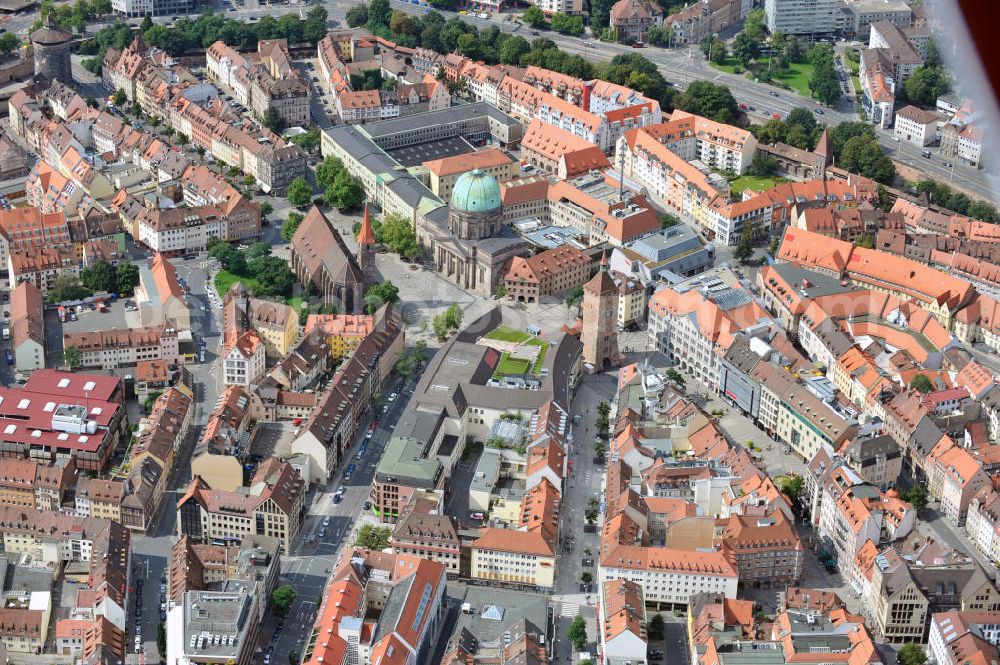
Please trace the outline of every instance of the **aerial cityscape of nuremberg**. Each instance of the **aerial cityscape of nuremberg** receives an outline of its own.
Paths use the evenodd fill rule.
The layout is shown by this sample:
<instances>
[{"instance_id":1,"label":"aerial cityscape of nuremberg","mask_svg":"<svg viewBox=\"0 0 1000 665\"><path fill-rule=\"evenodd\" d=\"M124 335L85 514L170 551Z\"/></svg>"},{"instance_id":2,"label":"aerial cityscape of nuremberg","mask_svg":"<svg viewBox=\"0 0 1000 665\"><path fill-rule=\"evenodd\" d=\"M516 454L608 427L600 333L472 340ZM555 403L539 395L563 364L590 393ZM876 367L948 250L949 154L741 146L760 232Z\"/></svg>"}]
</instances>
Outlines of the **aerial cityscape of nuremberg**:
<instances>
[{"instance_id":1,"label":"aerial cityscape of nuremberg","mask_svg":"<svg viewBox=\"0 0 1000 665\"><path fill-rule=\"evenodd\" d=\"M960 0L0 0L0 665L1000 665L1000 226L996 96Z\"/></svg>"}]
</instances>

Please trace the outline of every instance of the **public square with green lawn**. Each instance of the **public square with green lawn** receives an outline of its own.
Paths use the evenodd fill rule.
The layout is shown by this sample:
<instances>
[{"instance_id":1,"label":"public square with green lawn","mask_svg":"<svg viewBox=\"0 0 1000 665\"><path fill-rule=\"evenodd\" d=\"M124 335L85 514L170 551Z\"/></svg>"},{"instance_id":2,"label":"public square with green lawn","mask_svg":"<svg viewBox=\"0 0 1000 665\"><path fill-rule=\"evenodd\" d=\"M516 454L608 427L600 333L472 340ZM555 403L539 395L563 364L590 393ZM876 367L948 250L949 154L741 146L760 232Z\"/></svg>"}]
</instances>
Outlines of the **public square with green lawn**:
<instances>
[{"instance_id":1,"label":"public square with green lawn","mask_svg":"<svg viewBox=\"0 0 1000 665\"><path fill-rule=\"evenodd\" d=\"M788 178L769 176L756 176L744 175L731 181L730 184L731 193L734 198L738 198L748 188L758 192L767 190L778 184L785 182L789 182Z\"/></svg>"},{"instance_id":2,"label":"public square with green lawn","mask_svg":"<svg viewBox=\"0 0 1000 665\"><path fill-rule=\"evenodd\" d=\"M809 89L809 82L814 69L812 64L805 62L801 63L790 63L785 71L770 71L770 75L773 80L789 87L802 96L811 97L811 93ZM728 73L746 75L746 71L735 57L730 56L721 64L711 63L712 67ZM768 68L767 59L758 59L750 68L760 72L766 72Z\"/></svg>"}]
</instances>

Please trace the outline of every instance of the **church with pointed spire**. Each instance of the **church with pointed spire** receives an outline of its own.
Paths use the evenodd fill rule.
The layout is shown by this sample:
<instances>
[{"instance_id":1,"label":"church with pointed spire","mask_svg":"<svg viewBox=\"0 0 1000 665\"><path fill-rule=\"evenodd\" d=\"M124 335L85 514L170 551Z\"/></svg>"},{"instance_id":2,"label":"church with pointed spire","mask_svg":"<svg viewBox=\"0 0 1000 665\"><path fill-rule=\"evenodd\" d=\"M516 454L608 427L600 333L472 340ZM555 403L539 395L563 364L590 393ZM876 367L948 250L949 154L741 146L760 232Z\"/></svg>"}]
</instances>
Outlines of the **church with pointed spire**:
<instances>
[{"instance_id":1,"label":"church with pointed spire","mask_svg":"<svg viewBox=\"0 0 1000 665\"><path fill-rule=\"evenodd\" d=\"M619 303L619 290L609 272L608 257L606 253L602 258L600 269L583 287L581 342L583 346L583 362L589 371L601 371L618 366L620 359L617 340L618 334L617 327Z\"/></svg>"},{"instance_id":2,"label":"church with pointed spire","mask_svg":"<svg viewBox=\"0 0 1000 665\"><path fill-rule=\"evenodd\" d=\"M366 201L365 205L362 223L356 238L359 246L358 255L358 263L362 273L366 288L377 283L377 271L375 259L376 240L370 217L369 207Z\"/></svg>"}]
</instances>

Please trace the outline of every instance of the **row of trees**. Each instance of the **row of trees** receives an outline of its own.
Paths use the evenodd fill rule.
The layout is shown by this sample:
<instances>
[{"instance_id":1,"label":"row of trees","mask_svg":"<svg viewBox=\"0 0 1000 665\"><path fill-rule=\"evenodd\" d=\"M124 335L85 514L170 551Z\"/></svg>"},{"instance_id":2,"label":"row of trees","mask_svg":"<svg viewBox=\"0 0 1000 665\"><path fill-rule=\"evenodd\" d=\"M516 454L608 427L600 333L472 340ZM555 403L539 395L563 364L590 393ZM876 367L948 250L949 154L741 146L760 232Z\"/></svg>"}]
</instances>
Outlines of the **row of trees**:
<instances>
[{"instance_id":1,"label":"row of trees","mask_svg":"<svg viewBox=\"0 0 1000 665\"><path fill-rule=\"evenodd\" d=\"M324 198L328 204L342 211L360 208L364 201L365 194L362 186L347 170L341 161L335 158L329 157L316 167L316 183L324 193Z\"/></svg>"},{"instance_id":2,"label":"row of trees","mask_svg":"<svg viewBox=\"0 0 1000 665\"><path fill-rule=\"evenodd\" d=\"M421 364L427 357L427 344L422 340L418 340L414 346L405 348L401 353L394 367L397 374L407 381L416 375Z\"/></svg>"},{"instance_id":3,"label":"row of trees","mask_svg":"<svg viewBox=\"0 0 1000 665\"><path fill-rule=\"evenodd\" d=\"M231 245L213 238L209 248L209 255L219 261L223 269L236 276L248 278L250 282L246 287L258 297L278 297L285 298L290 296L295 278L286 261L271 254L271 245L261 242L251 245L244 253Z\"/></svg>"},{"instance_id":4,"label":"row of trees","mask_svg":"<svg viewBox=\"0 0 1000 665\"><path fill-rule=\"evenodd\" d=\"M81 281L84 287L92 292L101 292L116 293L123 297L130 297L139 283L139 271L136 265L126 261L114 266L103 260L98 260L81 271Z\"/></svg>"},{"instance_id":5,"label":"row of trees","mask_svg":"<svg viewBox=\"0 0 1000 665\"><path fill-rule=\"evenodd\" d=\"M800 107L792 110L784 120L772 119L763 124L752 125L748 128L762 144L772 145L779 142L785 143L804 150L813 150L824 128L817 121L814 114L808 109Z\"/></svg>"},{"instance_id":6,"label":"row of trees","mask_svg":"<svg viewBox=\"0 0 1000 665\"><path fill-rule=\"evenodd\" d=\"M56 5L54 0L43 0L40 6L40 19L31 27L30 32L41 26L45 18L51 14L59 25L77 32L83 32L88 22L112 12L112 4L110 0L79 0L75 2Z\"/></svg>"},{"instance_id":7,"label":"row of trees","mask_svg":"<svg viewBox=\"0 0 1000 665\"><path fill-rule=\"evenodd\" d=\"M978 220L994 223L1000 222L1000 216L995 206L987 201L970 199L967 195L961 192L952 190L947 184L928 179L924 179L916 183L916 191L925 197L928 202Z\"/></svg>"},{"instance_id":8,"label":"row of trees","mask_svg":"<svg viewBox=\"0 0 1000 665\"><path fill-rule=\"evenodd\" d=\"M834 65L834 55L832 45L828 43L819 43L810 48L808 54L808 59L813 68L813 72L809 82L809 88L813 95L823 103L832 106L839 100L842 94L841 84Z\"/></svg>"},{"instance_id":9,"label":"row of trees","mask_svg":"<svg viewBox=\"0 0 1000 665\"><path fill-rule=\"evenodd\" d=\"M573 16L561 13L556 13L551 16L551 25L547 20L543 11L538 6L531 6L523 13L523 21L531 27L538 29L550 29L563 34L567 34L578 36L584 34L584 25L582 16L577 15Z\"/></svg>"},{"instance_id":10,"label":"row of trees","mask_svg":"<svg viewBox=\"0 0 1000 665\"><path fill-rule=\"evenodd\" d=\"M502 32L495 24L481 30L455 17L448 19L433 10L418 18L392 9L386 0L371 0L370 3L353 6L346 18L351 27L363 26L373 32L405 46L426 48L444 54L455 52L474 60L481 60L490 64L510 64L524 67L538 66L583 79L597 78L633 88L659 101L665 111L673 110L675 92L654 64L638 53L619 54L608 64L593 63L580 55L571 55L559 49L552 40L542 37L530 41L522 36ZM577 29L575 19L559 26L570 31Z\"/></svg>"},{"instance_id":11,"label":"row of trees","mask_svg":"<svg viewBox=\"0 0 1000 665\"><path fill-rule=\"evenodd\" d=\"M146 17L140 27L140 33L147 44L161 48L176 57L188 51L206 48L218 40L240 50L255 49L260 39L287 39L290 44L306 42L315 44L326 35L327 11L322 5L312 7L303 20L295 13L284 14L279 20L271 16L262 16L258 22L249 23L227 18L221 13L214 13L209 9L194 19L186 17L180 19L171 27L154 23ZM94 38L83 43L79 50L80 54L97 56L99 62L107 48L121 50L132 40L134 32L125 22L118 22L99 31ZM91 4L107 0L90 0ZM88 0L79 0L78 4Z\"/></svg>"}]
</instances>

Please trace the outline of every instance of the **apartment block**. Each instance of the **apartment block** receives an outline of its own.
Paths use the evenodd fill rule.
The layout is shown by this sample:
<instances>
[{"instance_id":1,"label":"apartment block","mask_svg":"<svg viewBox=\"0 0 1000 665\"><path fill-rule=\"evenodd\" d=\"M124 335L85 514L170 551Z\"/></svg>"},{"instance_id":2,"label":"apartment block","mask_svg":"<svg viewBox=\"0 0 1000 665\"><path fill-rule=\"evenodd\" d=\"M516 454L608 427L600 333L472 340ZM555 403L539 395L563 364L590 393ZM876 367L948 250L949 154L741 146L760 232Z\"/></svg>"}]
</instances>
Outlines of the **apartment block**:
<instances>
[{"instance_id":1,"label":"apartment block","mask_svg":"<svg viewBox=\"0 0 1000 665\"><path fill-rule=\"evenodd\" d=\"M294 539L298 533L304 493L304 482L290 465L275 458L268 458L258 467L248 487L241 487L234 491L215 490L199 477L195 477L188 485L177 506L178 533L207 543L238 541L250 533L278 539L286 555L290 553Z\"/></svg>"}]
</instances>

